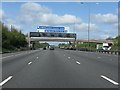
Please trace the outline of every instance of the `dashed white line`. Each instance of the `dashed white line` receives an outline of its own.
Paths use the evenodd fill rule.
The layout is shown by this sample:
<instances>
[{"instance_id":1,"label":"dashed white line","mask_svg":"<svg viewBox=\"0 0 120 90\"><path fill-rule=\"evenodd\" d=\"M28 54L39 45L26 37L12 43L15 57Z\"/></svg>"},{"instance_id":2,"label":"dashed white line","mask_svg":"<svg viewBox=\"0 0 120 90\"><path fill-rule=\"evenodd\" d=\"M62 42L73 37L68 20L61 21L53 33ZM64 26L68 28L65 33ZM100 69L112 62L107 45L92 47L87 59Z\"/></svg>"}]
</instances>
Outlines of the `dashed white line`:
<instances>
[{"instance_id":1,"label":"dashed white line","mask_svg":"<svg viewBox=\"0 0 120 90\"><path fill-rule=\"evenodd\" d=\"M98 57L96 58L100 58L102 57Z\"/></svg>"},{"instance_id":2,"label":"dashed white line","mask_svg":"<svg viewBox=\"0 0 120 90\"><path fill-rule=\"evenodd\" d=\"M77 64L82 64L80 62L76 61Z\"/></svg>"},{"instance_id":3,"label":"dashed white line","mask_svg":"<svg viewBox=\"0 0 120 90\"><path fill-rule=\"evenodd\" d=\"M0 86L2 86L6 83L11 79L12 79L13 76L9 76L9 77L0 83Z\"/></svg>"},{"instance_id":4,"label":"dashed white line","mask_svg":"<svg viewBox=\"0 0 120 90\"><path fill-rule=\"evenodd\" d=\"M28 65L32 64L32 62L29 62Z\"/></svg>"},{"instance_id":5,"label":"dashed white line","mask_svg":"<svg viewBox=\"0 0 120 90\"><path fill-rule=\"evenodd\" d=\"M24 53L19 54L15 55L16 56L22 55Z\"/></svg>"},{"instance_id":6,"label":"dashed white line","mask_svg":"<svg viewBox=\"0 0 120 90\"><path fill-rule=\"evenodd\" d=\"M119 85L120 84L116 82L103 75L101 75L101 77L115 85Z\"/></svg>"},{"instance_id":7,"label":"dashed white line","mask_svg":"<svg viewBox=\"0 0 120 90\"><path fill-rule=\"evenodd\" d=\"M67 58L70 59L70 57Z\"/></svg>"}]
</instances>

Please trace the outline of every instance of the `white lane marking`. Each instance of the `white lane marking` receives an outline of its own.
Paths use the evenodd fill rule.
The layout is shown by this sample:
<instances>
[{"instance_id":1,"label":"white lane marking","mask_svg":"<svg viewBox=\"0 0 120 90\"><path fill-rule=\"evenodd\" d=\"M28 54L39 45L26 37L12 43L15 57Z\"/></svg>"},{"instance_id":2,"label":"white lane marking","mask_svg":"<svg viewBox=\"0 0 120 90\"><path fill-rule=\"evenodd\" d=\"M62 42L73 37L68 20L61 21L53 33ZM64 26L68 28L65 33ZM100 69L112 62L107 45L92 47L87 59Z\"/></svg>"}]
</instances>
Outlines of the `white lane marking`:
<instances>
[{"instance_id":1,"label":"white lane marking","mask_svg":"<svg viewBox=\"0 0 120 90\"><path fill-rule=\"evenodd\" d=\"M29 62L28 65L29 65L33 62Z\"/></svg>"},{"instance_id":2,"label":"white lane marking","mask_svg":"<svg viewBox=\"0 0 120 90\"><path fill-rule=\"evenodd\" d=\"M119 85L120 84L110 79L103 75L100 76L105 79L115 85Z\"/></svg>"},{"instance_id":3,"label":"white lane marking","mask_svg":"<svg viewBox=\"0 0 120 90\"><path fill-rule=\"evenodd\" d=\"M70 57L67 58L70 59Z\"/></svg>"},{"instance_id":4,"label":"white lane marking","mask_svg":"<svg viewBox=\"0 0 120 90\"><path fill-rule=\"evenodd\" d=\"M16 56L24 54L25 53L21 53L21 54L12 55L4 57L2 57L2 59L14 56Z\"/></svg>"},{"instance_id":5,"label":"white lane marking","mask_svg":"<svg viewBox=\"0 0 120 90\"><path fill-rule=\"evenodd\" d=\"M12 79L13 76L9 76L9 77L0 83L0 86L2 86L11 79Z\"/></svg>"},{"instance_id":6,"label":"white lane marking","mask_svg":"<svg viewBox=\"0 0 120 90\"><path fill-rule=\"evenodd\" d=\"M37 58L38 60L38 57Z\"/></svg>"},{"instance_id":7,"label":"white lane marking","mask_svg":"<svg viewBox=\"0 0 120 90\"><path fill-rule=\"evenodd\" d=\"M24 54L25 53L19 53L21 54L12 55L0 58L1 59L8 58L9 57L16 56ZM31 53L30 51L29 53Z\"/></svg>"},{"instance_id":8,"label":"white lane marking","mask_svg":"<svg viewBox=\"0 0 120 90\"><path fill-rule=\"evenodd\" d=\"M21 54L14 55L17 56L24 54L25 53L21 53Z\"/></svg>"},{"instance_id":9,"label":"white lane marking","mask_svg":"<svg viewBox=\"0 0 120 90\"><path fill-rule=\"evenodd\" d=\"M80 62L76 61L77 64L82 64Z\"/></svg>"},{"instance_id":10,"label":"white lane marking","mask_svg":"<svg viewBox=\"0 0 120 90\"><path fill-rule=\"evenodd\" d=\"M100 58L102 57L98 57L96 58Z\"/></svg>"},{"instance_id":11,"label":"white lane marking","mask_svg":"<svg viewBox=\"0 0 120 90\"><path fill-rule=\"evenodd\" d=\"M2 57L2 59L14 56L15 55L9 55L11 56Z\"/></svg>"}]
</instances>

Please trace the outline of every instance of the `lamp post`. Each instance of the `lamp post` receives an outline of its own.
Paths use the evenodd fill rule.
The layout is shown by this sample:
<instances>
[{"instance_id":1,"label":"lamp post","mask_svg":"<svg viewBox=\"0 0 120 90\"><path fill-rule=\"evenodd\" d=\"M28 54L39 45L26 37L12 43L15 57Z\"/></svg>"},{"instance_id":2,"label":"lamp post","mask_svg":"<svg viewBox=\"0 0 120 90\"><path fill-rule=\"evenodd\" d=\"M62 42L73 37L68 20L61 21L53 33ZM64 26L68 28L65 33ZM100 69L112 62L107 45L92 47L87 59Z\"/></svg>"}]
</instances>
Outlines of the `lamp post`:
<instances>
[{"instance_id":1,"label":"lamp post","mask_svg":"<svg viewBox=\"0 0 120 90\"><path fill-rule=\"evenodd\" d=\"M88 40L88 48L90 48L90 42L89 44L90 36L90 17L91 13L90 15L91 12L90 7L91 9L90 5L89 3L88 10L88 26L87 24L88 28L87 26L88 32L86 33L88 33L87 37L88 35L87 40L88 38L87 42ZM82 1L81 4L84 4Z\"/></svg>"},{"instance_id":2,"label":"lamp post","mask_svg":"<svg viewBox=\"0 0 120 90\"><path fill-rule=\"evenodd\" d=\"M90 30L91 18L91 5L89 3L88 8L88 47L90 50ZM81 4L84 4L82 1ZM97 6L99 3L96 3Z\"/></svg>"},{"instance_id":3,"label":"lamp post","mask_svg":"<svg viewBox=\"0 0 120 90\"><path fill-rule=\"evenodd\" d=\"M90 50L90 41L89 43L90 37L90 25L91 17L90 19L91 13L91 9L89 8L91 8L89 4L88 16L88 47Z\"/></svg>"}]
</instances>

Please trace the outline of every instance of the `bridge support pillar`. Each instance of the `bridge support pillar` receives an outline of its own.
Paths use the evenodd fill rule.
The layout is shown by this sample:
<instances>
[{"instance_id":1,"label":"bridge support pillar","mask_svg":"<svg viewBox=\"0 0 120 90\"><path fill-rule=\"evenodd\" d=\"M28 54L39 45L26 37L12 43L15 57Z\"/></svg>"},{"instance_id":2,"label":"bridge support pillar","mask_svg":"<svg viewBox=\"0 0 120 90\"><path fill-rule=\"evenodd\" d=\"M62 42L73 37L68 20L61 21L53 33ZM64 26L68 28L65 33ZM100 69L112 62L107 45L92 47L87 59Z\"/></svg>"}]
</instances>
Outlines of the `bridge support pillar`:
<instances>
[{"instance_id":1,"label":"bridge support pillar","mask_svg":"<svg viewBox=\"0 0 120 90\"><path fill-rule=\"evenodd\" d=\"M30 33L28 33L28 44L29 50L31 48L30 37Z\"/></svg>"}]
</instances>

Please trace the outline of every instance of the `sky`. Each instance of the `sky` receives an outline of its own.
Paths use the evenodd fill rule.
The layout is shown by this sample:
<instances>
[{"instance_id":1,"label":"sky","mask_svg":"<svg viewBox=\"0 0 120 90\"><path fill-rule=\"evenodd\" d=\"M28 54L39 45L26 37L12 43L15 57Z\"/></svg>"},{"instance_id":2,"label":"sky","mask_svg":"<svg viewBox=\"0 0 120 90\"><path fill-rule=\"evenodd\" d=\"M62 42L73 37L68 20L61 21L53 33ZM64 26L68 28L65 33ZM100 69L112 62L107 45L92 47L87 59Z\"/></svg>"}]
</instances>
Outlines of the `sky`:
<instances>
[{"instance_id":1,"label":"sky","mask_svg":"<svg viewBox=\"0 0 120 90\"><path fill-rule=\"evenodd\" d=\"M12 25L20 30L25 34L31 31L32 32L36 31L38 26L44 25L51 26L60 26L69 27L69 32L73 32L77 33L77 39L87 39L88 31L88 25L89 15L90 17L90 39L97 39L95 40L101 39L105 39L109 37L116 37L118 34L118 2L82 2L84 3L78 2L2 2L2 9L0 9L0 19L2 19L2 22L9 27Z\"/></svg>"}]
</instances>

